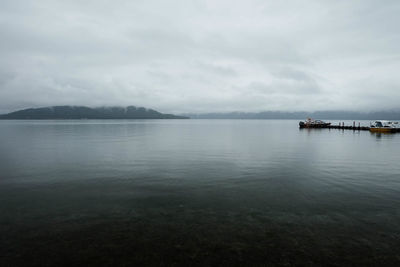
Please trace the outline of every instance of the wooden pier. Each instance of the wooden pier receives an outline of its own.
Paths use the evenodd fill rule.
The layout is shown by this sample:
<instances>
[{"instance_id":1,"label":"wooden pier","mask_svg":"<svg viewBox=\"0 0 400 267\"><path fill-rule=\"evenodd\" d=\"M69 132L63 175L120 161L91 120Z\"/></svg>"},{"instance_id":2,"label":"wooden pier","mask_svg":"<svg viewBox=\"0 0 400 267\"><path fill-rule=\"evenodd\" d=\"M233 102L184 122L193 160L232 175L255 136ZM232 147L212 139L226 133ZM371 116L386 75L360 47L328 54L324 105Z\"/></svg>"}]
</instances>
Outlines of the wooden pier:
<instances>
[{"instance_id":1,"label":"wooden pier","mask_svg":"<svg viewBox=\"0 0 400 267\"><path fill-rule=\"evenodd\" d=\"M357 126L353 127L355 126L335 125L330 125L325 128L334 129L341 129L352 130L365 131L369 131L370 129L370 127L364 126Z\"/></svg>"},{"instance_id":2,"label":"wooden pier","mask_svg":"<svg viewBox=\"0 0 400 267\"><path fill-rule=\"evenodd\" d=\"M344 130L363 131L370 131L370 128L372 127L366 126L361 126L359 122L356 126L356 124L357 123L353 122L353 125L345 125L343 121L342 123L339 123L339 125L300 125L300 128L304 129L306 128L325 129L340 129ZM390 131L392 133L400 133L400 128L391 128Z\"/></svg>"}]
</instances>

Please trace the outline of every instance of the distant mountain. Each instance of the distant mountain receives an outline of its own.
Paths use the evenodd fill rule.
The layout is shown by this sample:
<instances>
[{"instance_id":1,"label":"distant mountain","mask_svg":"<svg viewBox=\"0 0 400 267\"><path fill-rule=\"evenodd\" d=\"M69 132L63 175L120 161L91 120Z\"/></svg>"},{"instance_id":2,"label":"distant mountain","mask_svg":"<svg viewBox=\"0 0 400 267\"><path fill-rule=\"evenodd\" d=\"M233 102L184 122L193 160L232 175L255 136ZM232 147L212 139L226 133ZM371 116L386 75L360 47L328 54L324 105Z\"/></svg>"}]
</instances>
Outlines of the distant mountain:
<instances>
[{"instance_id":1,"label":"distant mountain","mask_svg":"<svg viewBox=\"0 0 400 267\"><path fill-rule=\"evenodd\" d=\"M55 106L53 107L33 108L16 111L6 114L0 115L0 119L187 119L188 117L169 114L164 114L154 110L141 107L130 106L126 107L104 107L92 108L81 106Z\"/></svg>"},{"instance_id":2,"label":"distant mountain","mask_svg":"<svg viewBox=\"0 0 400 267\"><path fill-rule=\"evenodd\" d=\"M319 119L346 120L376 120L380 119L393 120L400 120L400 111L390 111L370 112L366 113L362 112L333 111L300 112L290 112L268 111L263 112L253 113L240 112L218 113L190 114L184 114L184 116L187 116L193 119L299 119L303 120L308 117Z\"/></svg>"}]
</instances>

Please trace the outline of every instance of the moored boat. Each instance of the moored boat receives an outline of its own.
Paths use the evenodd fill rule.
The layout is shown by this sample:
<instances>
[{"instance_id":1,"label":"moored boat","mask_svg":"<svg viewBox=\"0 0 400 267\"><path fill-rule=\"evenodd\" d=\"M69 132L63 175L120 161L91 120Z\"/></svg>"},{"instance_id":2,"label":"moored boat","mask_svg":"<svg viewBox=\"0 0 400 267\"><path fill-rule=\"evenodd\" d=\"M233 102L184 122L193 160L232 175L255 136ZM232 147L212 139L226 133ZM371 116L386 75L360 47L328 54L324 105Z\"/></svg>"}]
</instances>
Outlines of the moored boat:
<instances>
[{"instance_id":1,"label":"moored boat","mask_svg":"<svg viewBox=\"0 0 400 267\"><path fill-rule=\"evenodd\" d=\"M311 118L307 118L307 120L299 122L299 127L302 128L323 128L331 125L331 123L322 121L323 120L315 120Z\"/></svg>"},{"instance_id":2,"label":"moored boat","mask_svg":"<svg viewBox=\"0 0 400 267\"><path fill-rule=\"evenodd\" d=\"M400 128L399 128L395 126L399 123L398 122L386 121L382 120L378 120L373 123L371 123L370 128L370 132L387 133L389 133L396 132L400 130Z\"/></svg>"}]
</instances>

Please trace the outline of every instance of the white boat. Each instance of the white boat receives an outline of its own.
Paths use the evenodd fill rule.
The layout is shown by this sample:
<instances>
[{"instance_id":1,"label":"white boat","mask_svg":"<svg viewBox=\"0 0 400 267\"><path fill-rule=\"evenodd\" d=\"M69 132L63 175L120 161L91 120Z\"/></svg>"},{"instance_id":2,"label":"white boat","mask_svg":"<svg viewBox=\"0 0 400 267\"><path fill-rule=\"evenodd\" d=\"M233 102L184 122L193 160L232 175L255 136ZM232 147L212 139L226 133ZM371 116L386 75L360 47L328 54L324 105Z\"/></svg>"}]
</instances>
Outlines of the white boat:
<instances>
[{"instance_id":1,"label":"white boat","mask_svg":"<svg viewBox=\"0 0 400 267\"><path fill-rule=\"evenodd\" d=\"M378 120L370 124L370 131L373 132L382 132L387 133L400 131L400 129L398 126L397 128L398 122L389 121L383 120Z\"/></svg>"}]
</instances>

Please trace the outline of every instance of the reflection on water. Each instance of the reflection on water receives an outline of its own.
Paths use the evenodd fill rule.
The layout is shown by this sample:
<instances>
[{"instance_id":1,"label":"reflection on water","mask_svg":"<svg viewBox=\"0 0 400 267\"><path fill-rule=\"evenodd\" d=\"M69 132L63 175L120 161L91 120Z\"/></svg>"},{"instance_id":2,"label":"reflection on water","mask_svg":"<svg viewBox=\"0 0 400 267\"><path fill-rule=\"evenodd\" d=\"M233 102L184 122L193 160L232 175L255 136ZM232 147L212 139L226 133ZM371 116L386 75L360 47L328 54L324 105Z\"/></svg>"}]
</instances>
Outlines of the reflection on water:
<instances>
[{"instance_id":1,"label":"reflection on water","mask_svg":"<svg viewBox=\"0 0 400 267\"><path fill-rule=\"evenodd\" d=\"M398 135L398 133L393 133L389 132L387 133L371 132L370 134L375 137L376 137L377 140L379 140L383 138L386 139L391 139L395 137L395 135Z\"/></svg>"},{"instance_id":2,"label":"reflection on water","mask_svg":"<svg viewBox=\"0 0 400 267\"><path fill-rule=\"evenodd\" d=\"M0 260L9 265L57 265L61 264L118 265L142 264L151 265L266 265L391 265L399 263L400 203L400 152L400 134L387 134L331 129L298 129L298 121L260 120L125 120L86 121L0 121L0 230L3 237L0 245L5 254Z\"/></svg>"}]
</instances>

